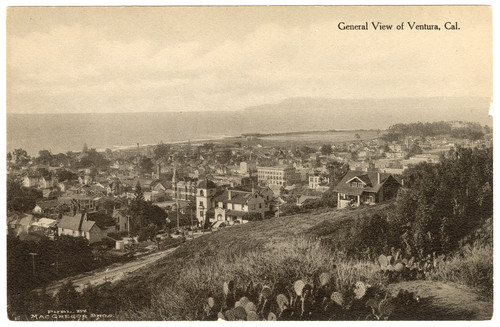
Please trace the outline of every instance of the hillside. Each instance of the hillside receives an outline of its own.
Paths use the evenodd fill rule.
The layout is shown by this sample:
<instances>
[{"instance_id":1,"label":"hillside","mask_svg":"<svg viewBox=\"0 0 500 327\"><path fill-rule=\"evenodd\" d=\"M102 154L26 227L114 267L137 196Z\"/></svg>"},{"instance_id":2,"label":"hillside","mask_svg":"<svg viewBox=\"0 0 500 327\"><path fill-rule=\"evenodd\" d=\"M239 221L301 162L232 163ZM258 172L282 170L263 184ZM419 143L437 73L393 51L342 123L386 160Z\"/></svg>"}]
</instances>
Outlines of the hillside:
<instances>
[{"instance_id":1,"label":"hillside","mask_svg":"<svg viewBox=\"0 0 500 327\"><path fill-rule=\"evenodd\" d=\"M111 298L120 299L112 304L120 319L129 320L193 320L200 319L205 301L210 295L220 301L221 285L233 279L241 285L251 282L274 285L289 283L299 279L310 280L319 271L331 271L336 278L335 290L346 290L357 281L362 280L372 285L380 284L379 266L372 261L346 259L343 255L333 251L330 246L340 237L349 237L344 235L359 219L369 216L385 214L393 208L393 204L385 204L351 211L336 211L324 213L310 213L272 219L228 228L206 235L182 245L169 256L135 273L131 277L112 286ZM459 307L451 315L433 316L426 319L467 319L475 315L469 311L460 311ZM432 302L428 311L438 315L442 312L435 307L442 305L443 298L435 306ZM474 296L470 291L463 296ZM480 314L476 317L483 318L488 315ZM426 299L426 294L421 292L420 296ZM416 315L407 319L419 319Z\"/></svg>"}]
</instances>

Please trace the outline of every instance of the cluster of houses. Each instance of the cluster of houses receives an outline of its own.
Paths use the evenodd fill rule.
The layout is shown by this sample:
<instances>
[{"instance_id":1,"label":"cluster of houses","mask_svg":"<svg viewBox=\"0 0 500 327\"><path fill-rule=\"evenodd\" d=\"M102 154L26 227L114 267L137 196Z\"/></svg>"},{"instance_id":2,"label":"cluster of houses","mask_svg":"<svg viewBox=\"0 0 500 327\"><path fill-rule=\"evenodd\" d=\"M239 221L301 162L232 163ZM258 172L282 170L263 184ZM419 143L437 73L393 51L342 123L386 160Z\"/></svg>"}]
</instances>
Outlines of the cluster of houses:
<instances>
[{"instance_id":1,"label":"cluster of houses","mask_svg":"<svg viewBox=\"0 0 500 327\"><path fill-rule=\"evenodd\" d=\"M31 164L8 173L18 178L22 186L40 190L42 195L31 212L8 212L8 232L18 234L41 233L50 237L65 235L85 237L92 243L101 241L111 233L127 232L130 226L130 218L127 214L127 204L135 195L139 185L145 198L168 212L174 210L193 210L198 224L205 226L208 220L212 225L222 222L230 224L244 223L250 220L276 215L281 204L289 202L300 206L309 199L318 198L323 193L330 190L336 193L338 208L375 204L394 197L403 183L399 176L406 169L421 162L436 163L439 159L439 153L457 144L443 138L414 139L408 138L401 142L384 142L380 138L333 144L327 154L318 147L303 151L297 148L285 148L263 145L255 137L246 142L237 142L233 144L171 145L168 156L154 159L154 168L148 172L140 171L141 158L153 158L155 147L143 147L106 153L109 164L103 169L92 168L78 169L62 164L58 167ZM351 170L336 185L332 185L327 167L332 160L348 164ZM292 199L286 198L286 193L299 187L309 191ZM421 150L420 154L409 154L410 147L417 142ZM464 146L478 145L464 139ZM72 177L59 181L62 175ZM116 207L109 203L120 203ZM60 171L70 172L61 175Z\"/></svg>"}]
</instances>

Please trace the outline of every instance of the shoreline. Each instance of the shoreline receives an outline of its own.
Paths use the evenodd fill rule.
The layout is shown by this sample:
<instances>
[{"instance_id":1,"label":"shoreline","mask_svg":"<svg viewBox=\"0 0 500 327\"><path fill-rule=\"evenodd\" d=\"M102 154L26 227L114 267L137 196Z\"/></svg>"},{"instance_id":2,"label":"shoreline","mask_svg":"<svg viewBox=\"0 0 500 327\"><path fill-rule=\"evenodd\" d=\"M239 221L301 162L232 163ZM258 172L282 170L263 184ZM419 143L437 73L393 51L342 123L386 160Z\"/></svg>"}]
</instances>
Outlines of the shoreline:
<instances>
[{"instance_id":1,"label":"shoreline","mask_svg":"<svg viewBox=\"0 0 500 327\"><path fill-rule=\"evenodd\" d=\"M351 132L373 132L377 129L331 129L329 130L311 130L287 132L265 133L261 133L257 132L253 133L244 133L232 135L223 135L192 139L185 140L171 141L164 142L139 144L139 149L143 149L161 144L176 145L185 145L189 143L193 145L200 145L203 143L215 143L228 142L232 141L236 142L241 139L252 138L261 140L264 142L269 142L274 140L269 140L266 138L307 135L321 135ZM116 145L105 147L96 148L96 151L102 153L109 149L113 152L125 151L129 151L137 147L137 144L131 144L127 145ZM64 152L50 152L53 154L71 152L80 153L82 149L73 149L69 150L64 150ZM323 142L332 143L343 142L338 140L326 140ZM88 148L92 148L92 144L88 144ZM385 130L379 129L383 132Z\"/></svg>"},{"instance_id":2,"label":"shoreline","mask_svg":"<svg viewBox=\"0 0 500 327\"><path fill-rule=\"evenodd\" d=\"M189 143L193 145L202 143L211 142L217 142L234 139L239 139L249 137L264 138L269 137L293 135L308 135L315 134L336 133L365 131L377 131L373 129L368 130L366 129L331 129L333 130L303 131L286 132L270 133L244 133L237 135L230 135L216 136L208 138L205 138L176 141L172 141L157 143L139 144L139 148L143 148L153 146L160 144L179 145L183 145ZM129 150L137 147L137 144L133 145L115 146L107 147L113 151L118 151ZM100 148L95 150L99 152L104 152L107 148ZM333 144L337 141L332 141Z\"/></svg>"}]
</instances>

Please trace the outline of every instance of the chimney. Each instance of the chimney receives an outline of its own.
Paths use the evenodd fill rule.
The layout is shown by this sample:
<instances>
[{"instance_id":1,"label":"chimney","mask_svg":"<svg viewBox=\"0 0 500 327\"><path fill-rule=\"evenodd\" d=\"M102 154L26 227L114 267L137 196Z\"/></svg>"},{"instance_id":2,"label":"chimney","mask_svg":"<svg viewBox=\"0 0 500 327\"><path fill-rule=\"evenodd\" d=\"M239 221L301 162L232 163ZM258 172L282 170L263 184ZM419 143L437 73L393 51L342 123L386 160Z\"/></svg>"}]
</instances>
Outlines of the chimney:
<instances>
[{"instance_id":1,"label":"chimney","mask_svg":"<svg viewBox=\"0 0 500 327\"><path fill-rule=\"evenodd\" d=\"M228 190L228 200L231 200L232 197L231 190Z\"/></svg>"},{"instance_id":2,"label":"chimney","mask_svg":"<svg viewBox=\"0 0 500 327\"><path fill-rule=\"evenodd\" d=\"M81 231L82 229L82 225L84 221L85 217L85 212L83 212L82 211L80 220L79 224L78 231Z\"/></svg>"},{"instance_id":3,"label":"chimney","mask_svg":"<svg viewBox=\"0 0 500 327\"><path fill-rule=\"evenodd\" d=\"M378 171L377 176L377 184L380 184L381 182L381 175Z\"/></svg>"},{"instance_id":4,"label":"chimney","mask_svg":"<svg viewBox=\"0 0 500 327\"><path fill-rule=\"evenodd\" d=\"M401 179L401 185L404 186L404 179Z\"/></svg>"}]
</instances>

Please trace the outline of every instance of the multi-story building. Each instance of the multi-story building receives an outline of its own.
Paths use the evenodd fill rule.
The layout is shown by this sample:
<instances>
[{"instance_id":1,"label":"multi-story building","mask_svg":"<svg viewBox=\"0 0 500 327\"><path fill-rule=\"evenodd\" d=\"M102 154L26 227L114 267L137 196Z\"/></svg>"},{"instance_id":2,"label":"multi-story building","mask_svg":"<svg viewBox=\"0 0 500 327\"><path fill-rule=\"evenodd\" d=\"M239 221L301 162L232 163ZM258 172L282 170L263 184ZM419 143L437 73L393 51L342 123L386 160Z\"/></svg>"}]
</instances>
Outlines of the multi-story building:
<instances>
[{"instance_id":1,"label":"multi-story building","mask_svg":"<svg viewBox=\"0 0 500 327\"><path fill-rule=\"evenodd\" d=\"M256 189L252 188L248 190L241 188L229 188L222 194L214 198L215 205L215 209L213 221L224 221L233 222L237 221L241 223L245 220L245 214L255 214L263 218L266 212L269 211L269 206L264 197Z\"/></svg>"},{"instance_id":2,"label":"multi-story building","mask_svg":"<svg viewBox=\"0 0 500 327\"><path fill-rule=\"evenodd\" d=\"M310 189L316 189L321 186L324 186L329 184L329 177L316 172L315 173L309 176L309 185L308 185Z\"/></svg>"},{"instance_id":3,"label":"multi-story building","mask_svg":"<svg viewBox=\"0 0 500 327\"><path fill-rule=\"evenodd\" d=\"M239 173L243 175L250 174L258 170L255 163L253 162L240 162L240 166Z\"/></svg>"},{"instance_id":4,"label":"multi-story building","mask_svg":"<svg viewBox=\"0 0 500 327\"><path fill-rule=\"evenodd\" d=\"M257 171L258 179L259 183L264 183L267 185L276 185L285 186L292 185L299 181L294 167L290 166L275 166L273 167L257 167Z\"/></svg>"},{"instance_id":5,"label":"multi-story building","mask_svg":"<svg viewBox=\"0 0 500 327\"><path fill-rule=\"evenodd\" d=\"M195 197L197 193L196 190L196 186L197 180L189 177L186 177L178 179L177 176L176 171L174 171L172 182L172 190L173 188L172 197L173 200L182 200L189 201Z\"/></svg>"},{"instance_id":6,"label":"multi-story building","mask_svg":"<svg viewBox=\"0 0 500 327\"><path fill-rule=\"evenodd\" d=\"M202 224L205 222L208 217L208 212L214 207L214 203L213 199L216 193L216 187L215 183L207 179L204 179L198 183L197 187L196 200L196 216L199 222Z\"/></svg>"}]
</instances>

